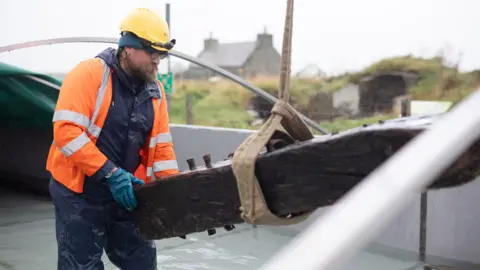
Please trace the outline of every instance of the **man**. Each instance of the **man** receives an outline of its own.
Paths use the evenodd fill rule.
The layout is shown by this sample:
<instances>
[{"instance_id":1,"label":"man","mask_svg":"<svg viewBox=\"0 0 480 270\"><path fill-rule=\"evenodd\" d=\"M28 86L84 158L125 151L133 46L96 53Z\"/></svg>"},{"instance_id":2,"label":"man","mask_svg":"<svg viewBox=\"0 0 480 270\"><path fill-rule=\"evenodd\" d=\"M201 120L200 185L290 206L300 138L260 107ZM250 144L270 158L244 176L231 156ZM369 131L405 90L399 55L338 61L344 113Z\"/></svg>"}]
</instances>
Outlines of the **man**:
<instances>
[{"instance_id":1,"label":"man","mask_svg":"<svg viewBox=\"0 0 480 270\"><path fill-rule=\"evenodd\" d=\"M52 176L49 189L55 207L56 233L58 248L58 269L103 269L101 258L104 248L111 262L121 269L156 269L156 248L154 242L141 239L138 229L132 221L131 211L138 205L132 187L179 172L169 130L167 104L163 87L157 80L156 76L160 60L165 58L176 40L169 41L169 29L165 19L150 10L139 8L126 17L122 23L118 50L109 47L94 58L81 62L68 73L61 88L53 120L54 140L48 156L47 167Z\"/></svg>"}]
</instances>

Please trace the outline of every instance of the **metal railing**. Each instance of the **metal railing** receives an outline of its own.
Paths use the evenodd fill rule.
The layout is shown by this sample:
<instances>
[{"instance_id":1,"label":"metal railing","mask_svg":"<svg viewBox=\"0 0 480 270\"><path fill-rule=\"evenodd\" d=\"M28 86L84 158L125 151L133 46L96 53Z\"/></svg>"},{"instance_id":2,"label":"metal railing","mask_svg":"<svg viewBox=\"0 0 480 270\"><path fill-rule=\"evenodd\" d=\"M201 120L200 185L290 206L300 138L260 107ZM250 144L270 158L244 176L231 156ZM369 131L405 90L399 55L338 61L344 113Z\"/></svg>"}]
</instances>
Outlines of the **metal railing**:
<instances>
[{"instance_id":1,"label":"metal railing","mask_svg":"<svg viewBox=\"0 0 480 270\"><path fill-rule=\"evenodd\" d=\"M262 270L311 270L315 269L328 270L341 269L352 257L378 235L393 218L417 195L433 181L480 137L480 116L474 113L480 105L480 91L476 90L468 97L443 116L428 129L413 139L367 177L333 206L328 210L326 214L318 218L307 228L263 265Z\"/></svg>"}]
</instances>

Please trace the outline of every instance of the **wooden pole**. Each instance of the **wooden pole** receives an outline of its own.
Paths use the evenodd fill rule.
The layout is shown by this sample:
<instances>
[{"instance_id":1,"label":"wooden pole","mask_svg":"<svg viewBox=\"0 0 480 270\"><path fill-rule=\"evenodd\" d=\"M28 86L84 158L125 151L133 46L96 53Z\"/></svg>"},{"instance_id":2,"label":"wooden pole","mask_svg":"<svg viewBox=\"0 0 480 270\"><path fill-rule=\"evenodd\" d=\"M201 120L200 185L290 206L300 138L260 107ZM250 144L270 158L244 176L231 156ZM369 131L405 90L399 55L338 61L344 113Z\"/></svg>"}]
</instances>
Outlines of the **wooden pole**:
<instances>
[{"instance_id":1,"label":"wooden pole","mask_svg":"<svg viewBox=\"0 0 480 270\"><path fill-rule=\"evenodd\" d=\"M170 12L170 3L166 3L166 21L168 25L170 33L170 37L171 35L171 29ZM168 57L167 61L168 65L167 68L167 72L170 72L171 70L171 64L170 57Z\"/></svg>"},{"instance_id":2,"label":"wooden pole","mask_svg":"<svg viewBox=\"0 0 480 270\"><path fill-rule=\"evenodd\" d=\"M428 202L427 191L423 191L420 196L420 213L419 240L418 257L419 261L424 263L426 258L426 252L427 230L427 216ZM404 117L411 116L411 100L410 96L407 96L401 100L401 116Z\"/></svg>"},{"instance_id":3,"label":"wooden pole","mask_svg":"<svg viewBox=\"0 0 480 270\"><path fill-rule=\"evenodd\" d=\"M193 125L193 114L192 112L193 108L192 102L192 98L191 94L187 93L185 97L186 101L186 121L188 125Z\"/></svg>"},{"instance_id":4,"label":"wooden pole","mask_svg":"<svg viewBox=\"0 0 480 270\"><path fill-rule=\"evenodd\" d=\"M168 24L170 35L171 37L171 31L170 12L170 3L166 3L166 7L165 14L167 24ZM171 71L171 58L169 55L167 58L167 73L170 73ZM166 93L166 98L168 107L170 107L170 93L168 93L167 95ZM173 73L172 75L172 82L173 80ZM173 84L172 87L173 89Z\"/></svg>"}]
</instances>

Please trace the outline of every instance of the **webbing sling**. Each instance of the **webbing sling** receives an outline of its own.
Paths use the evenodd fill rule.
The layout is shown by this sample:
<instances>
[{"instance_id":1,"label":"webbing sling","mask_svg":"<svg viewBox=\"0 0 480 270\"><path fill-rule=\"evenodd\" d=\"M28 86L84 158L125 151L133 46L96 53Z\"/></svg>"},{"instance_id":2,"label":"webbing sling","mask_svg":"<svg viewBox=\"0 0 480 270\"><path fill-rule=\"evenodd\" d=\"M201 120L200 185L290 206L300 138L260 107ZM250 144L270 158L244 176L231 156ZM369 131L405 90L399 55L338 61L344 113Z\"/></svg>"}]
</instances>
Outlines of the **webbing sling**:
<instances>
[{"instance_id":1,"label":"webbing sling","mask_svg":"<svg viewBox=\"0 0 480 270\"><path fill-rule=\"evenodd\" d=\"M255 162L258 155L265 146L275 131L283 128L294 140L301 141L312 139L313 135L294 109L288 102L290 94L291 41L292 37L293 11L293 0L287 0L287 6L282 51L282 61L278 99L272 110L272 114L259 131L252 134L243 142L235 152L232 161L232 167L237 183L241 204L241 217L248 223L253 224L276 225L286 225L298 223L306 219L312 212L306 213L290 218L286 218L277 216L270 211L263 195L261 188L255 175Z\"/></svg>"}]
</instances>

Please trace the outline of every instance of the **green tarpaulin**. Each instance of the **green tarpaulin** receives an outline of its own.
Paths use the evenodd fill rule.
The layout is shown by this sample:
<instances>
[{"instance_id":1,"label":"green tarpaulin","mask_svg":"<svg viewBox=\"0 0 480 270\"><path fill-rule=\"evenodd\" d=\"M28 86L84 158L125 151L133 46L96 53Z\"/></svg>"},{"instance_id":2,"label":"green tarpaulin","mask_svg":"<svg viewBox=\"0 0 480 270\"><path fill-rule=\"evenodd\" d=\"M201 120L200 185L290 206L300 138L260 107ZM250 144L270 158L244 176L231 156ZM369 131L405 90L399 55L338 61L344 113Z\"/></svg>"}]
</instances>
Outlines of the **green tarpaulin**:
<instances>
[{"instance_id":1,"label":"green tarpaulin","mask_svg":"<svg viewBox=\"0 0 480 270\"><path fill-rule=\"evenodd\" d=\"M2 121L2 128L51 128L51 122L60 87L62 82L59 80L43 74L34 72L0 62L0 118ZM170 73L169 77L165 76L167 94L172 92L172 77Z\"/></svg>"},{"instance_id":2,"label":"green tarpaulin","mask_svg":"<svg viewBox=\"0 0 480 270\"><path fill-rule=\"evenodd\" d=\"M51 129L51 123L56 101L58 97L58 89L61 84L60 81L52 77L26 70L0 62L0 118L2 121L2 128L44 128Z\"/></svg>"}]
</instances>

